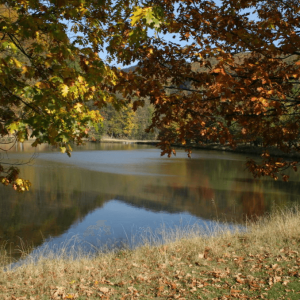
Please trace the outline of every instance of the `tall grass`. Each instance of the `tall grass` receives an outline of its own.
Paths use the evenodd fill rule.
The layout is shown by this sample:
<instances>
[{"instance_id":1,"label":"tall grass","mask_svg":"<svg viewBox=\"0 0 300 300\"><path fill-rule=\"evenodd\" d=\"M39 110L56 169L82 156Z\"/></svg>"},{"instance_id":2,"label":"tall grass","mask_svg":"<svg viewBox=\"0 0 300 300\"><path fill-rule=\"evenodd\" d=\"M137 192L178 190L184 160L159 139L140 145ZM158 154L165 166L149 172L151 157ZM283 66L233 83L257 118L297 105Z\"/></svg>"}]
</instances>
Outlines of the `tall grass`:
<instances>
[{"instance_id":1,"label":"tall grass","mask_svg":"<svg viewBox=\"0 0 300 300\"><path fill-rule=\"evenodd\" d=\"M171 229L162 227L159 232L146 231L141 245L133 250L125 247L91 255L78 251L73 253L64 249L59 252L52 252L48 248L38 257L32 258L26 253L27 263L11 269L3 268L10 261L8 252L1 248L0 295L7 297L18 297L25 296L31 299L52 299L95 299L100 297L110 299L149 299L153 298L160 299L178 298L193 299L218 299L222 296L242 297L246 294L249 300L261 296L270 299L288 299L299 299L299 293L293 298L294 287L300 276L300 257L297 251L300 247L300 212L298 206L292 209L277 211L245 225L247 230L221 226L212 229L193 226Z\"/></svg>"}]
</instances>

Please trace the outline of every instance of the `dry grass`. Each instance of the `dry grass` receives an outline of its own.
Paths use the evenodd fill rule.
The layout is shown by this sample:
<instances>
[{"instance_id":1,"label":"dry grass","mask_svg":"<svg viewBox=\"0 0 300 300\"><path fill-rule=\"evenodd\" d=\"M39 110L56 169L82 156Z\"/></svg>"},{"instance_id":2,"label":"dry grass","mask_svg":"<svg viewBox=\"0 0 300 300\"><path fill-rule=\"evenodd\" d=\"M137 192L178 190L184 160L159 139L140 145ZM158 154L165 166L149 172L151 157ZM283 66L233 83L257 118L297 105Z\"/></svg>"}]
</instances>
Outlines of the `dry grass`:
<instances>
[{"instance_id":1,"label":"dry grass","mask_svg":"<svg viewBox=\"0 0 300 300\"><path fill-rule=\"evenodd\" d=\"M121 250L99 255L93 258L83 257L75 259L61 252L59 257L53 255L8 271L0 270L0 299L7 299L126 299L289 299L300 299L300 257L298 252L300 244L300 211L296 208L292 210L278 212L249 225L246 232L233 232L223 228L211 237L200 235L200 228L192 228L163 232L163 237L165 244L156 246L150 245L156 238L155 234L144 241L144 245L134 250ZM2 250L1 264L8 261Z\"/></svg>"}]
</instances>

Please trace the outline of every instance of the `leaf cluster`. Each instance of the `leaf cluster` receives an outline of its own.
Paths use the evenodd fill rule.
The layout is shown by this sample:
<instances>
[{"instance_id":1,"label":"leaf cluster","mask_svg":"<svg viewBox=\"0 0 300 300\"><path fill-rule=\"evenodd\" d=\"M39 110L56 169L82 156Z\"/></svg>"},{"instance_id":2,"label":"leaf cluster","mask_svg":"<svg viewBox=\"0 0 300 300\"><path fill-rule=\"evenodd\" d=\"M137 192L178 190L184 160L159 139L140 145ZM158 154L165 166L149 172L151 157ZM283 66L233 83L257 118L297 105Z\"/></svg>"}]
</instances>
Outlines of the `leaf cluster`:
<instances>
[{"instance_id":1,"label":"leaf cluster","mask_svg":"<svg viewBox=\"0 0 300 300\"><path fill-rule=\"evenodd\" d=\"M102 118L98 110L90 110L87 106L87 102L93 100L99 109L107 101L114 98L105 87L115 85L115 76L113 71L105 65L97 53L101 46L106 33L100 21L107 16L105 12L109 7L109 3L95 7L94 1L6 1L0 5L0 131L1 137L13 137L16 141L21 142L30 139L34 148L43 142L60 148L62 152L71 155L71 143L81 144L88 135L89 128L102 122ZM5 185L10 184L16 189L22 191L28 189L24 187L24 181L18 178L18 172L8 171L11 175L6 175L2 172L2 181Z\"/></svg>"},{"instance_id":2,"label":"leaf cluster","mask_svg":"<svg viewBox=\"0 0 300 300\"><path fill-rule=\"evenodd\" d=\"M261 143L263 159L255 163L248 162L247 167L257 177L266 175L278 179L278 173L282 174L285 181L288 177L283 174L284 168L293 167L299 162L278 161L267 155L267 147L275 147L286 153L299 152L299 126L300 116L299 112L300 96L299 90L300 66L300 50L299 5L296 1L245 0L221 1L218 5L213 1L178 1L172 0L162 1L158 0L144 8L140 8L133 13L131 25L133 31L137 26L146 33L144 38L140 39L138 48L133 48L129 37L121 47L113 49L120 59L129 62L139 61L135 72L118 75L124 95L131 100L134 93L143 96L147 95L155 108L154 117L150 128L158 128L160 132L162 154L173 154L173 144L202 143L208 141L228 145L233 148L242 143ZM146 12L151 8L160 7L163 17L158 19L159 29L155 36L149 35ZM185 46L175 41L180 40ZM142 21L138 23L138 15ZM130 87L125 85L131 81ZM170 40L170 34L175 38ZM115 86L117 91L121 86Z\"/></svg>"},{"instance_id":3,"label":"leaf cluster","mask_svg":"<svg viewBox=\"0 0 300 300\"><path fill-rule=\"evenodd\" d=\"M147 131L156 130L160 131L162 154L174 154L173 144L201 143L209 141L228 145L234 149L239 143L261 143L263 158L257 162L248 161L248 169L257 177L266 175L277 179L279 173L287 180L283 172L288 167L296 168L298 161L277 160L268 155L267 147L276 147L286 153L299 152L300 108L299 80L300 76L300 53L299 2L294 0L244 0L221 1L218 5L213 1L185 1L171 0L139 1L123 0L113 1L69 0L20 0L2 2L0 12L0 132L2 137L10 135L21 142L30 138L34 140L32 144L48 143L59 147L70 156L71 142L82 143L93 124L101 124L102 118L98 110L110 102L115 108L131 103L134 111L144 103L144 99L149 99L154 108L153 117ZM129 65L138 62L137 68L132 72L119 71L107 65L99 56L100 51L106 51L108 61ZM91 109L87 104L91 100L98 109ZM123 96L121 101L115 97L119 94ZM188 156L192 151L187 146Z\"/></svg>"}]
</instances>

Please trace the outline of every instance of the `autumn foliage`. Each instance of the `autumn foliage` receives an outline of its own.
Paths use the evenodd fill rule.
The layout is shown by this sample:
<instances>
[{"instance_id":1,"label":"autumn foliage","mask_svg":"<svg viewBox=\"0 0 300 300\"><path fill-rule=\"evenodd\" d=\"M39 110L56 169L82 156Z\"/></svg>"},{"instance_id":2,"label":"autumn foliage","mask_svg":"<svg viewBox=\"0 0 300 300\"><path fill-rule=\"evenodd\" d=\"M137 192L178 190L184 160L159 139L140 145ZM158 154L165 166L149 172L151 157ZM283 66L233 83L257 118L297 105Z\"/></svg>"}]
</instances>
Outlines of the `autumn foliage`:
<instances>
[{"instance_id":1,"label":"autumn foliage","mask_svg":"<svg viewBox=\"0 0 300 300\"><path fill-rule=\"evenodd\" d=\"M71 141L81 145L83 138L87 136L90 127L101 122L102 118L98 111L89 109L86 105L88 101L94 101L96 106L100 108L109 99L113 98L105 89L105 85L115 85L115 74L103 63L98 54L102 46L102 40L105 32L101 25L101 19L106 15L105 10L109 8L104 6L94 7L93 1L31 1L20 1L1 1L0 20L0 131L1 137L12 136L21 143L29 138L35 139L31 145L35 148L38 144L47 143L58 147L70 156L71 150ZM5 185L12 185L16 190L23 191L28 190L30 183L20 178L18 168L7 168L1 167L0 172L0 180Z\"/></svg>"},{"instance_id":2,"label":"autumn foliage","mask_svg":"<svg viewBox=\"0 0 300 300\"><path fill-rule=\"evenodd\" d=\"M241 143L262 142L262 159L257 162L249 160L246 167L257 177L267 175L277 179L279 173L290 166L296 170L298 162L271 157L268 152L268 147L277 147L282 153L299 152L300 146L298 141L300 126L299 106L300 102L300 53L299 2L295 0L223 0L218 2L197 0L191 1L157 0L138 3L134 1L77 1L52 0L48 2L30 0L2 1L0 16L0 87L0 136L12 134L21 142L31 137L35 139L33 147L43 142L61 147L62 152L71 153L71 142L81 143L91 125L102 121L98 110L89 110L86 104L90 100L100 109L108 102L117 102L116 107L133 101L133 110L142 105L147 97L155 108L149 131L156 129L160 130L162 154L172 155L172 145L179 143L183 145L210 141L227 145L234 148ZM104 50L109 63L113 61L129 65L138 62L138 67L132 72L125 72L109 67L98 55ZM17 182L18 174L10 179L1 168L1 181L5 184L13 184L18 191L27 189L26 181ZM115 94L122 94L123 100L116 100ZM190 156L190 146L186 147Z\"/></svg>"},{"instance_id":3,"label":"autumn foliage","mask_svg":"<svg viewBox=\"0 0 300 300\"><path fill-rule=\"evenodd\" d=\"M125 43L117 49L120 61L129 58L140 61L135 73L127 74L121 73L118 79L124 84L115 86L117 90L128 82L133 83L124 90L124 96L130 98L132 94L149 97L155 106L154 118L150 130L155 127L160 129L161 149L170 156L173 151L172 145L211 142L217 142L234 148L240 144L261 142L262 146L262 159L258 163L250 159L247 163L248 169L257 177L268 175L276 179L278 173L289 167L296 169L297 162L271 157L268 152L268 147L276 147L283 153L300 152L299 136L300 72L300 30L299 26L300 10L298 1L286 1L234 0L232 1L220 1L219 6L212 1L154 1L154 14L160 22L157 34L139 41L138 48ZM146 30L156 26L145 10L138 8L134 15L144 16L138 21L132 18L131 23L125 21L118 29L125 32L132 30ZM186 149L190 153L190 146Z\"/></svg>"}]
</instances>

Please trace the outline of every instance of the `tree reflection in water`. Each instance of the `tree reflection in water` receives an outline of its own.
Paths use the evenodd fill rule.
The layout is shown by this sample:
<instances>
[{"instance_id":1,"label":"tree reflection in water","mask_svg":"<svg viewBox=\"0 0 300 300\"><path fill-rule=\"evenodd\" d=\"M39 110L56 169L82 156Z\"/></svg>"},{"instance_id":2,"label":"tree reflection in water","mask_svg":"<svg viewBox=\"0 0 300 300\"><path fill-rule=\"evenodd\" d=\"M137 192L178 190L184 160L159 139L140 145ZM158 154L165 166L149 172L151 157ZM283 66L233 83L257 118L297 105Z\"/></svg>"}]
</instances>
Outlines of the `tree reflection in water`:
<instances>
[{"instance_id":1,"label":"tree reflection in water","mask_svg":"<svg viewBox=\"0 0 300 300\"><path fill-rule=\"evenodd\" d=\"M113 199L118 199L124 203L150 212L171 214L180 213L188 213L197 218L211 220L217 218L221 221L233 221L241 224L247 219L254 219L270 211L275 206L283 207L298 200L300 193L299 179L294 175L288 183L266 180L254 180L244 169L245 156L236 154L207 151L194 151L193 159L187 159L184 153L179 151L176 158L160 158L159 151L149 146L129 145L113 145L87 144L88 152L83 151L75 152L73 158L60 162L62 156L58 153L52 153L50 148L40 149L41 154L34 165L22 167L23 176L31 181L33 186L30 192L19 194L8 188L0 187L1 200L0 205L0 242L7 241L15 246L19 243L19 238L35 246L41 245L45 238L60 236L81 221ZM28 148L24 147L19 157L26 158ZM122 222L122 213L118 218L118 222ZM115 157L111 162L108 157ZM100 171L105 164L105 171ZM45 156L49 160L42 160Z\"/></svg>"}]
</instances>

